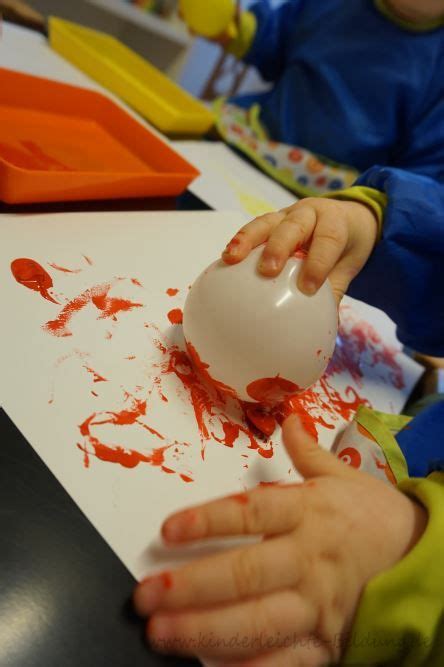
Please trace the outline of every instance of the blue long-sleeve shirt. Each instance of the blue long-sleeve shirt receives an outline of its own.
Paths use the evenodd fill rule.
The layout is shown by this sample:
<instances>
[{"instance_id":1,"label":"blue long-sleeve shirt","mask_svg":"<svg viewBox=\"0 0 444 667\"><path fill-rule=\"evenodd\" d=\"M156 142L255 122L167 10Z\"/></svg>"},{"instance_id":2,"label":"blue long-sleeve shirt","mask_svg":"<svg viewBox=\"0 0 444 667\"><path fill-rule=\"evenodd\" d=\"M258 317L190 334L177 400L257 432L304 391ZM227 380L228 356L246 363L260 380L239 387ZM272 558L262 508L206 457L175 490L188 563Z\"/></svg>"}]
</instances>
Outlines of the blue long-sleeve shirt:
<instances>
[{"instance_id":1,"label":"blue long-sleeve shirt","mask_svg":"<svg viewBox=\"0 0 444 667\"><path fill-rule=\"evenodd\" d=\"M400 27L381 13L372 0L290 0L273 9L268 0L261 0L250 7L257 19L257 30L253 43L244 60L257 68L264 78L273 82L272 90L263 94L242 96L235 99L236 103L247 107L256 102L261 105L261 119L274 140L301 146L340 163L350 165L362 171L376 164L390 165L403 168L444 181L444 28L415 32Z\"/></svg>"},{"instance_id":2,"label":"blue long-sleeve shirt","mask_svg":"<svg viewBox=\"0 0 444 667\"><path fill-rule=\"evenodd\" d=\"M421 32L402 28L382 14L373 0L290 0L273 9L267 0L261 0L251 5L257 21L255 38L245 59L274 84L270 92L235 99L246 107L257 102L261 105L261 118L273 139L302 146L338 162L351 165L364 172L356 183L382 191L387 195L382 237L367 264L350 286L349 294L385 310L397 324L399 338L406 345L426 354L444 357L444 27Z\"/></svg>"}]
</instances>

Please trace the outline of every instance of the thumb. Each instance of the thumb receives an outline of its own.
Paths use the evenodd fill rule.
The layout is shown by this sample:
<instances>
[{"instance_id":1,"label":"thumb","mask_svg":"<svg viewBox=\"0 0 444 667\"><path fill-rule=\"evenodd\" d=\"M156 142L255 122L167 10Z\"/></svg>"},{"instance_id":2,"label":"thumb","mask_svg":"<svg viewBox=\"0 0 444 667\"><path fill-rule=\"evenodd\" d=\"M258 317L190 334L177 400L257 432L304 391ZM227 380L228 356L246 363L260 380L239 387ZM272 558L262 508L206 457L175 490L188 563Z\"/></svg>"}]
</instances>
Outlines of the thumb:
<instances>
[{"instance_id":1,"label":"thumb","mask_svg":"<svg viewBox=\"0 0 444 667\"><path fill-rule=\"evenodd\" d=\"M304 429L300 420L296 415L291 415L284 422L282 428L283 439L286 450L299 473L306 479L318 476L331 476L348 477L353 471L345 464L329 452L325 450L317 444L313 437L308 434Z\"/></svg>"}]
</instances>

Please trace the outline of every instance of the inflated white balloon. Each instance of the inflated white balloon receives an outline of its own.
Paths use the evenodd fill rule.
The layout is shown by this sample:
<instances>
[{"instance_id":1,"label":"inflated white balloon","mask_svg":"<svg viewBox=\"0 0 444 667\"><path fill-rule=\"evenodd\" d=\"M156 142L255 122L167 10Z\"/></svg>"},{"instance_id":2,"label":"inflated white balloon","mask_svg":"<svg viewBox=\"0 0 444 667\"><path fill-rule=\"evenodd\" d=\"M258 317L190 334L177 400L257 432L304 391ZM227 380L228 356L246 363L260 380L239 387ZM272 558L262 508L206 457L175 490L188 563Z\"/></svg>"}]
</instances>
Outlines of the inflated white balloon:
<instances>
[{"instance_id":1,"label":"inflated white balloon","mask_svg":"<svg viewBox=\"0 0 444 667\"><path fill-rule=\"evenodd\" d=\"M308 388L322 376L333 353L337 331L337 309L330 285L327 281L314 296L306 296L298 288L296 283L303 259L290 257L280 275L272 279L261 276L256 269L263 248L259 246L240 264L228 266L221 259L212 264L200 275L192 286L186 301L183 318L184 335L193 359L201 364L217 385L237 395L242 400L274 405L286 396Z\"/></svg>"}]
</instances>

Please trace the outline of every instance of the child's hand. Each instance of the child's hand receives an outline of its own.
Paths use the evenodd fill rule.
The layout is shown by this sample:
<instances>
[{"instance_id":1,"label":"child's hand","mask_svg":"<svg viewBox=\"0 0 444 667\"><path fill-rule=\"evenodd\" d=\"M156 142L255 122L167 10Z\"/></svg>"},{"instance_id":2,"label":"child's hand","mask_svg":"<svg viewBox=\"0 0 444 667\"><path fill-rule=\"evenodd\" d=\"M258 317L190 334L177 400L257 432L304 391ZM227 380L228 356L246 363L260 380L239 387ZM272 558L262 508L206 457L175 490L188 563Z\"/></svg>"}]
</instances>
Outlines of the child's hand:
<instances>
[{"instance_id":1,"label":"child's hand","mask_svg":"<svg viewBox=\"0 0 444 667\"><path fill-rule=\"evenodd\" d=\"M257 488L247 493L214 501L173 515L162 526L163 539L170 545L219 536L260 535L266 538L259 543L198 560L176 570L146 579L136 589L134 598L137 611L144 616L152 615L147 630L150 643L158 650L217 659L225 664L271 667L308 665L316 667L338 660L342 652L344 639L351 626L364 587L373 576L392 566L410 551L421 536L426 523L426 511L400 492L362 472L349 467L321 448L303 431L298 417L291 417L284 423L283 436L288 453L306 481L302 484Z\"/></svg>"},{"instance_id":2,"label":"child's hand","mask_svg":"<svg viewBox=\"0 0 444 667\"><path fill-rule=\"evenodd\" d=\"M222 256L226 263L233 264L243 260L254 247L266 243L258 270L265 276L273 277L280 273L288 258L295 250L303 246L309 248L308 257L299 275L298 286L305 293L310 295L315 293L328 277L338 303L346 291L350 282L359 272L366 262L376 242L378 225L375 215L366 205L353 201L344 201L322 198L306 198L281 211L260 216L243 227L227 246Z\"/></svg>"}]
</instances>

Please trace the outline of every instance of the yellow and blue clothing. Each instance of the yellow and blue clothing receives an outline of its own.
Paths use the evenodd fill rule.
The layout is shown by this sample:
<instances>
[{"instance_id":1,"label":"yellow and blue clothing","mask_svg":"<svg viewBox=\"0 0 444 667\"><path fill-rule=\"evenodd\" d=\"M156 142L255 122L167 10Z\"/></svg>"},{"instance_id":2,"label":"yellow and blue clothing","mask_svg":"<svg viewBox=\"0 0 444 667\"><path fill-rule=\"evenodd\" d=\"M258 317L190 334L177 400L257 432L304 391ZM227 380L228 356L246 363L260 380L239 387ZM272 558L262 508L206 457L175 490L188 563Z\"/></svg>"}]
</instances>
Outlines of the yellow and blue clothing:
<instances>
[{"instance_id":1,"label":"yellow and blue clothing","mask_svg":"<svg viewBox=\"0 0 444 667\"><path fill-rule=\"evenodd\" d=\"M363 171L377 164L397 166L444 182L444 29L439 23L425 28L397 24L388 18L383 3L372 0L290 0L274 9L267 0L260 0L248 8L254 18L254 31L250 31L251 44L244 57L245 62L257 68L263 77L274 84L269 92L237 97L234 102L246 108L258 103L261 108L260 119L274 141L301 146L315 153Z\"/></svg>"},{"instance_id":2,"label":"yellow and blue clothing","mask_svg":"<svg viewBox=\"0 0 444 667\"><path fill-rule=\"evenodd\" d=\"M367 264L350 286L349 294L386 311L396 323L400 342L426 354L444 357L444 19L418 27L394 19L383 0L291 0L274 9L267 0L256 1L240 21L240 33L232 51L259 70L264 79L274 84L269 92L237 97L231 102L244 109L255 109L265 136L231 126L244 139L236 145L247 154L259 141L261 167L289 187L266 155L267 140L275 154L281 149L272 142L293 146L362 172L351 188L325 195L360 201L374 209L380 224L379 240ZM394 436L390 429L390 416L366 415L371 423L380 422L373 439L385 452L385 463L380 465L400 489L425 507L430 515L424 535L411 552L393 568L372 579L363 594L343 664L352 665L392 665L410 667L444 665L444 401L423 411ZM287 175L297 185L307 186L293 171ZM325 190L335 190L330 179Z\"/></svg>"}]
</instances>

